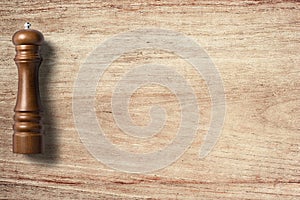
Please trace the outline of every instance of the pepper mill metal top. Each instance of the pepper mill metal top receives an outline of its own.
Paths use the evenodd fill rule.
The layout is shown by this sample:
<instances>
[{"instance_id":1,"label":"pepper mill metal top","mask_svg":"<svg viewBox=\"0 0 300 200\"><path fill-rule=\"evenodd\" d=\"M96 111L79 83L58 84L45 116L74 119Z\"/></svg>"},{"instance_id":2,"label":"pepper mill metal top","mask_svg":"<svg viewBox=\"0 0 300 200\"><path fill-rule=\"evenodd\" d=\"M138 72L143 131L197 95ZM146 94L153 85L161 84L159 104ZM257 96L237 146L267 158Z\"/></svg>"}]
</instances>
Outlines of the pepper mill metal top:
<instances>
[{"instance_id":1,"label":"pepper mill metal top","mask_svg":"<svg viewBox=\"0 0 300 200\"><path fill-rule=\"evenodd\" d=\"M43 34L36 30L30 29L30 23L25 23L25 29L16 32L13 36L12 41L16 48L16 55L14 60L18 68L18 90L16 104L14 111L15 111L14 120L15 122L13 127L14 131L13 138L13 153L31 154L42 153L44 146L44 138L42 118L42 108L40 99L38 74L40 65L42 61L40 53L40 47L44 40Z\"/></svg>"}]
</instances>

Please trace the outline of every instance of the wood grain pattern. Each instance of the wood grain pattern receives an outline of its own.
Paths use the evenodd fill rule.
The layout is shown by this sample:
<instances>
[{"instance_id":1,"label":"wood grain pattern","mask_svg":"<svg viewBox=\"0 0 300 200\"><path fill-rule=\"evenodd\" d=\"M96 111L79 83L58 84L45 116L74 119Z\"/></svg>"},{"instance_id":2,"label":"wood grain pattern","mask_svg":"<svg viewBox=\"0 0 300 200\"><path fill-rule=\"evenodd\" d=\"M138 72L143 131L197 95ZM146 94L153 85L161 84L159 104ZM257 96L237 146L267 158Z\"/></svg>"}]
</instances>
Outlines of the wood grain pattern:
<instances>
[{"instance_id":1,"label":"wood grain pattern","mask_svg":"<svg viewBox=\"0 0 300 200\"><path fill-rule=\"evenodd\" d=\"M0 88L1 129L0 140L0 199L7 199L142 199L300 199L300 178L299 95L300 83L299 79L300 43L300 4L296 1L138 1L55 1L1 1L0 17L1 31L0 39L2 50L0 54L1 61ZM227 106L225 123L221 137L212 152L204 159L198 159L198 152L208 128L211 104L205 82L187 65L183 63L177 64L178 58L170 53L157 51L130 52L118 59L104 75L97 89L97 102L96 111L100 123L110 139L117 145L125 150L146 152L152 149L163 148L174 136L174 126L167 125L165 135L160 134L150 143L139 140L134 140L117 131L109 105L112 87L125 70L148 59L159 62L170 63L186 77L194 87L201 109L201 127L192 145L179 160L164 169L148 174L131 174L115 171L95 160L88 152L80 140L74 124L72 108L72 99L73 85L80 67L90 52L106 39L116 34L143 27L158 27L178 31L192 38L205 49L219 70L224 82ZM46 44L43 49L44 61L40 69L40 91L45 112L46 136L46 154L27 156L13 154L11 150L13 115L17 89L17 70L13 61L15 53L11 40L12 34L21 28L25 21L30 21L34 28L44 33ZM142 88L132 96L130 110L136 123L142 125L149 121L149 117L144 114L153 104L160 103L170 114L170 123L176 125L178 105L173 94L163 88L154 86Z\"/></svg>"}]
</instances>

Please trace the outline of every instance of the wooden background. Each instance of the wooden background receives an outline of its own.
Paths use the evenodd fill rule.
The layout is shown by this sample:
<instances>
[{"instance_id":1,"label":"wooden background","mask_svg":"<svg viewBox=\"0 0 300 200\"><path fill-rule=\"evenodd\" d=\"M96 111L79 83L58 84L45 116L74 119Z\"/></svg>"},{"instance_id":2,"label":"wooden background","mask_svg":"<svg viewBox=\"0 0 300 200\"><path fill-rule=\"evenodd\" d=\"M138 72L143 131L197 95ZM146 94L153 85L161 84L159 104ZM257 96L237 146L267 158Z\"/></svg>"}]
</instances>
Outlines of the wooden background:
<instances>
[{"instance_id":1,"label":"wooden background","mask_svg":"<svg viewBox=\"0 0 300 200\"><path fill-rule=\"evenodd\" d=\"M299 95L300 83L299 79L300 47L300 3L296 1L152 1L79 1L62 1L58 0L26 1L9 0L0 2L0 42L1 46L0 101L1 116L0 127L0 199L141 199L145 198L154 199L300 199L300 146ZM193 143L180 159L164 169L146 174L133 174L116 171L104 165L91 156L82 143L76 130L73 117L72 106L73 85L81 65L87 57L100 43L117 34L143 27L155 27L168 29L180 32L193 39L205 49L219 70L224 82L227 106L225 122L221 137L212 152L204 159L198 159L198 152L208 128L211 104L206 84L191 67L171 53L154 50L148 50L128 53L119 58L106 72L97 89L97 103L96 110L99 121L111 141L124 150L140 153L162 148L173 139L178 121L178 103L174 95L164 88L153 85L143 87L131 97L130 111L136 124L145 125L150 119L147 113L152 105L157 103L167 109L168 119L164 133L159 134L150 141L130 138L117 129L111 113L110 102L112 87L123 73L138 63L144 63L150 60L154 62L168 63L181 72L189 81L194 88L201 110L201 123L199 131ZM33 28L39 30L44 34L46 42L43 48L44 61L40 71L40 86L45 113L46 135L46 154L30 156L13 154L11 149L12 139L13 109L15 104L17 87L17 69L13 61L15 53L11 38L14 32L22 28L25 21L30 21Z\"/></svg>"}]
</instances>

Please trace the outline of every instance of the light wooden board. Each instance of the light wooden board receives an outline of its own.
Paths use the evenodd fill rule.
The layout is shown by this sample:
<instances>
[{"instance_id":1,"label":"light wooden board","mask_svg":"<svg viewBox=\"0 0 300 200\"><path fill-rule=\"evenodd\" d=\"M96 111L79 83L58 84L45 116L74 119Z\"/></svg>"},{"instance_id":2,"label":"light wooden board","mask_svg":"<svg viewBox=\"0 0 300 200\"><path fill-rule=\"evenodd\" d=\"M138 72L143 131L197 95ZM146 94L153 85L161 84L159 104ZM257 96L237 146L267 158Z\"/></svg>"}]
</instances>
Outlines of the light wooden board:
<instances>
[{"instance_id":1,"label":"light wooden board","mask_svg":"<svg viewBox=\"0 0 300 200\"><path fill-rule=\"evenodd\" d=\"M138 1L20 1L12 0L0 2L0 39L1 47L0 100L1 126L0 143L0 199L7 199L141 199L145 198L158 199L300 199L300 123L299 119L300 61L300 4L296 1ZM73 86L81 66L90 54L100 43L117 34L142 27L156 27L177 31L191 38L204 48L218 68L224 83L227 107L225 121L221 137L212 152L204 159L198 159L198 153L209 125L211 103L205 81L194 72L192 68L168 52L144 50L123 55L106 71L98 85L96 111L99 122L112 142L124 150L141 153L164 147L173 139L177 124L179 107L174 94L162 87L152 86L142 88L132 96L130 111L136 124L145 126L149 121L148 110L155 102L166 108L169 116L164 133L148 141L131 138L117 129L111 111L110 102L112 87L125 70L137 64L149 60L171 64L186 77L194 88L201 110L201 125L197 135L192 144L179 160L166 168L147 174L133 174L116 171L106 166L91 156L81 141L75 127L72 108ZM41 94L44 107L47 138L45 155L26 156L13 154L11 149L12 139L13 109L15 104L17 87L17 69L13 61L15 53L11 38L14 32L20 29L26 21L30 21L35 29L39 30L44 34L46 42L43 52L44 60L40 70L40 80Z\"/></svg>"}]
</instances>

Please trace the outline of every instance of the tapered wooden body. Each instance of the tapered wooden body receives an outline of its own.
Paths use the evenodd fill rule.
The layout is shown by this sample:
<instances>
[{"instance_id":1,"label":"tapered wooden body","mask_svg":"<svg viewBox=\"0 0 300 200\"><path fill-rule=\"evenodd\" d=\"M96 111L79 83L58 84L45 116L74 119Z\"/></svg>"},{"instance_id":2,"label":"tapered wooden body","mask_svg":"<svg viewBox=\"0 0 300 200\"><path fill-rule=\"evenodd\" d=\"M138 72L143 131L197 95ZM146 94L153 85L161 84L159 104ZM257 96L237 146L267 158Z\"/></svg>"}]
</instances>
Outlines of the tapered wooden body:
<instances>
[{"instance_id":1,"label":"tapered wooden body","mask_svg":"<svg viewBox=\"0 0 300 200\"><path fill-rule=\"evenodd\" d=\"M40 46L43 41L43 35L38 31L31 29L24 29L15 33L13 37L13 42L16 47L16 51L15 62L18 68L18 89L16 105L14 111L15 111L14 120L15 122L13 127L14 131L13 138L13 152L16 153L30 154L43 153L43 142L42 108L40 100L38 75L39 73L39 69L42 59L40 55Z\"/></svg>"}]
</instances>

